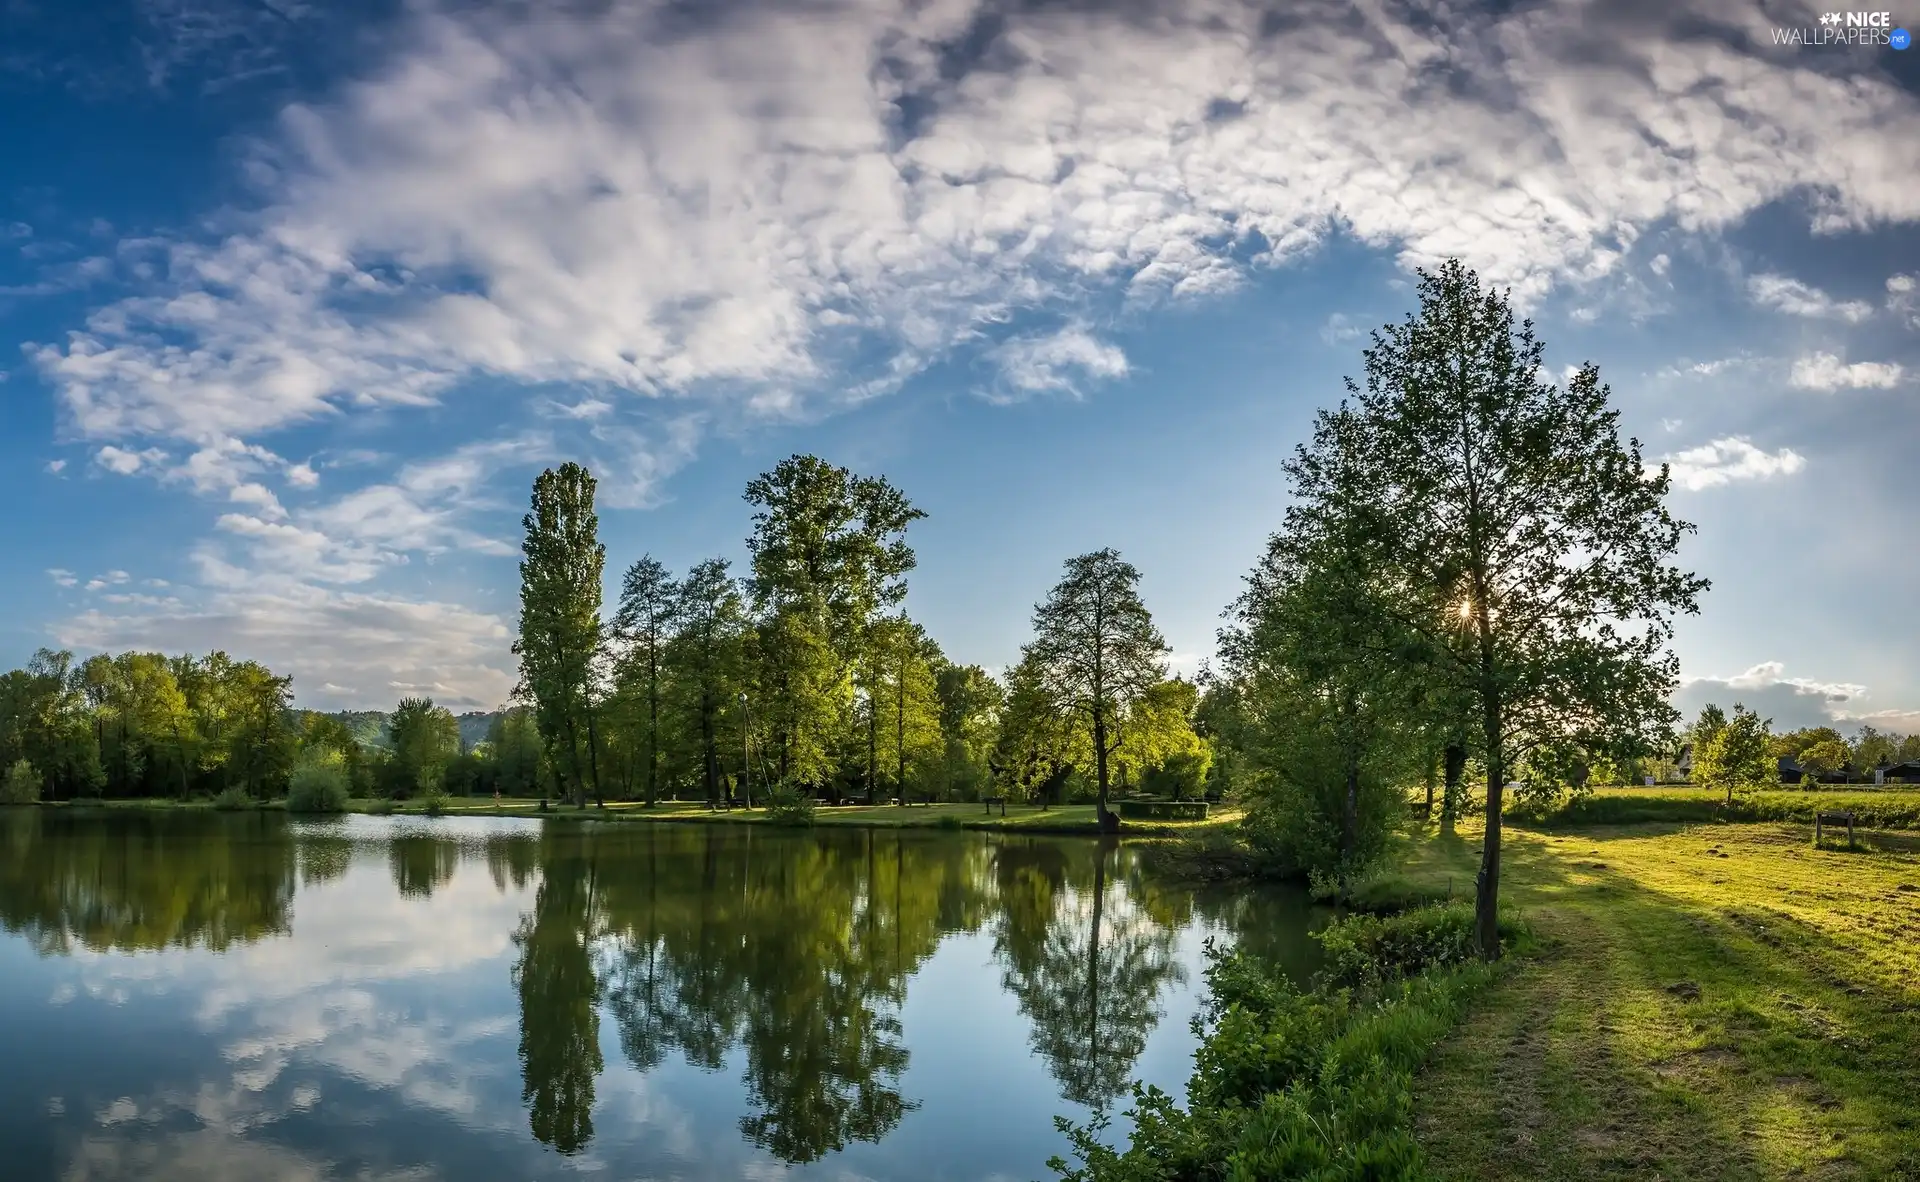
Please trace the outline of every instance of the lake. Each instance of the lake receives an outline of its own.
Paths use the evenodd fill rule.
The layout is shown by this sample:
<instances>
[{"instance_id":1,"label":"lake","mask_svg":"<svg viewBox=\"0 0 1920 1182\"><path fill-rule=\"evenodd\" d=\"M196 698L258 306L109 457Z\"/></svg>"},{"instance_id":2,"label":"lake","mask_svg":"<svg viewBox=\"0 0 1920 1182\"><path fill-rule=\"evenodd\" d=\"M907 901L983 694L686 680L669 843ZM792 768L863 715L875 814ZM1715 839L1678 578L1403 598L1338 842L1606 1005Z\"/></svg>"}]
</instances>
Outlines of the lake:
<instances>
[{"instance_id":1,"label":"lake","mask_svg":"<svg viewBox=\"0 0 1920 1182\"><path fill-rule=\"evenodd\" d=\"M0 809L0 1176L25 1182L113 1180L678 1179L768 1178L1019 1180L1051 1178L1044 1162L1066 1146L1052 1119L1124 1110L1133 1078L1180 1093L1190 1071L1207 939L1242 943L1299 975L1312 969L1316 914L1298 893L1188 890L1143 875L1134 847L1091 839L916 830L780 831L760 826L357 817L304 823L277 814Z\"/></svg>"}]
</instances>

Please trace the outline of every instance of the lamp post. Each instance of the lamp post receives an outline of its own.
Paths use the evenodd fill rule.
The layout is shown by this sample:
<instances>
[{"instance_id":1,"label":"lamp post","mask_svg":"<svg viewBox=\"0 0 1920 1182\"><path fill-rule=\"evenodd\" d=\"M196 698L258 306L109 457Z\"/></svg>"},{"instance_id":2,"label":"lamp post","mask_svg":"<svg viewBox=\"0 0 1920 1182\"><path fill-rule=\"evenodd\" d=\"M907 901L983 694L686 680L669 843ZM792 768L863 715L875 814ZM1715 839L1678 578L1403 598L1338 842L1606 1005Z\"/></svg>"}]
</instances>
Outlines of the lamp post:
<instances>
[{"instance_id":1,"label":"lamp post","mask_svg":"<svg viewBox=\"0 0 1920 1182\"><path fill-rule=\"evenodd\" d=\"M743 760L741 777L743 806L750 809L751 805L749 740L750 712L748 694L742 690L739 696L743 714L742 737Z\"/></svg>"}]
</instances>

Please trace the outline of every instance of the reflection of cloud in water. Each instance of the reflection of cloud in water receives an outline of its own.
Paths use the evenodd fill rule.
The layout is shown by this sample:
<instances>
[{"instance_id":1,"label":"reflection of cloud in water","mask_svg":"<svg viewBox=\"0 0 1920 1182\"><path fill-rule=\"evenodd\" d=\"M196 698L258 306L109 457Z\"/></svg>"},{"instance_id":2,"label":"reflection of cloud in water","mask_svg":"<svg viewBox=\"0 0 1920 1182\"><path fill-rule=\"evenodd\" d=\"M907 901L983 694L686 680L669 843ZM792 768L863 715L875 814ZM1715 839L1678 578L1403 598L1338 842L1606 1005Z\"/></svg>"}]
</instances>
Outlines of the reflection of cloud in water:
<instances>
[{"instance_id":1,"label":"reflection of cloud in water","mask_svg":"<svg viewBox=\"0 0 1920 1182\"><path fill-rule=\"evenodd\" d=\"M280 1145L242 1139L220 1128L208 1128L147 1138L94 1133L82 1138L64 1175L65 1182L317 1182L342 1177L330 1167ZM361 1172L353 1176L357 1182L422 1182L439 1177L433 1170L416 1168L396 1171Z\"/></svg>"}]
</instances>

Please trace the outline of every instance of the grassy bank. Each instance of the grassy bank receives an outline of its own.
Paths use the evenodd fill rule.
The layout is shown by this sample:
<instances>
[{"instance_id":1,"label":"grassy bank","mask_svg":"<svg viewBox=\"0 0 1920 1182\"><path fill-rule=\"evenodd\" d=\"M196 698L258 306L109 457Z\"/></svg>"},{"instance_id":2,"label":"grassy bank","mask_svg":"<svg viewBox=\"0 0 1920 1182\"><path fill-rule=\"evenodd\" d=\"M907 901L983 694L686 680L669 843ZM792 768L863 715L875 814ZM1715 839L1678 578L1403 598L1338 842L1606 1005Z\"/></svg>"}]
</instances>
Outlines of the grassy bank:
<instances>
[{"instance_id":1,"label":"grassy bank","mask_svg":"<svg viewBox=\"0 0 1920 1182\"><path fill-rule=\"evenodd\" d=\"M1453 1179L1920 1177L1920 990L1920 837L1866 833L1860 850L1813 849L1809 827L1778 824L1666 825L1509 834L1503 890L1537 935L1538 950L1492 985L1414 1083L1414 1122L1432 1173ZM1404 877L1413 890L1470 892L1477 861L1477 833L1416 843Z\"/></svg>"},{"instance_id":2,"label":"grassy bank","mask_svg":"<svg viewBox=\"0 0 1920 1182\"><path fill-rule=\"evenodd\" d=\"M997 805L989 815L981 803L892 806L894 805L819 807L813 819L818 827L921 828L1060 834L1098 834L1093 805L1066 805L1046 809L1025 805L1009 805L1003 818ZM609 802L606 808L576 809L569 805L553 805L543 814L536 799L451 798L444 800L441 815L540 818L617 823L768 824L767 814L761 808L714 811L699 803L665 801L649 809L635 802ZM1126 821L1123 833L1140 836L1180 836L1222 829L1240 818L1238 809L1217 808L1203 821ZM66 803L41 807L179 810L212 810L213 802L141 799ZM426 815L422 803L358 799L349 804L350 812L415 816ZM280 810L284 805L275 803L256 807Z\"/></svg>"}]
</instances>

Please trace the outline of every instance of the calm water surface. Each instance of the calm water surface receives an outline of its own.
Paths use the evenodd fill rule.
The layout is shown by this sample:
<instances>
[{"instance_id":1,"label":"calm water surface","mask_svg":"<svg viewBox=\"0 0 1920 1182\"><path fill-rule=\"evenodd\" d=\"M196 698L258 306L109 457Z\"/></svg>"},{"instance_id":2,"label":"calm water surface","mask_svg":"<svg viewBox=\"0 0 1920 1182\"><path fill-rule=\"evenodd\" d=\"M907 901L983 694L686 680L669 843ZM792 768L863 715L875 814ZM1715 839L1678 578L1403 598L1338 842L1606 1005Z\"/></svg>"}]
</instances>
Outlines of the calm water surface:
<instances>
[{"instance_id":1,"label":"calm water surface","mask_svg":"<svg viewBox=\"0 0 1920 1182\"><path fill-rule=\"evenodd\" d=\"M1189 1072L1205 938L1244 942L1299 973L1310 968L1312 915L1298 896L1177 890L1141 876L1133 849L1092 841L928 831L777 831L719 826L366 818L294 824L277 815L99 814L0 809L0 1179L203 1180L648 1178L1037 1179L1064 1145L1052 1117L1126 1106L1127 1081L1137 1077L1179 1093Z\"/></svg>"}]
</instances>

